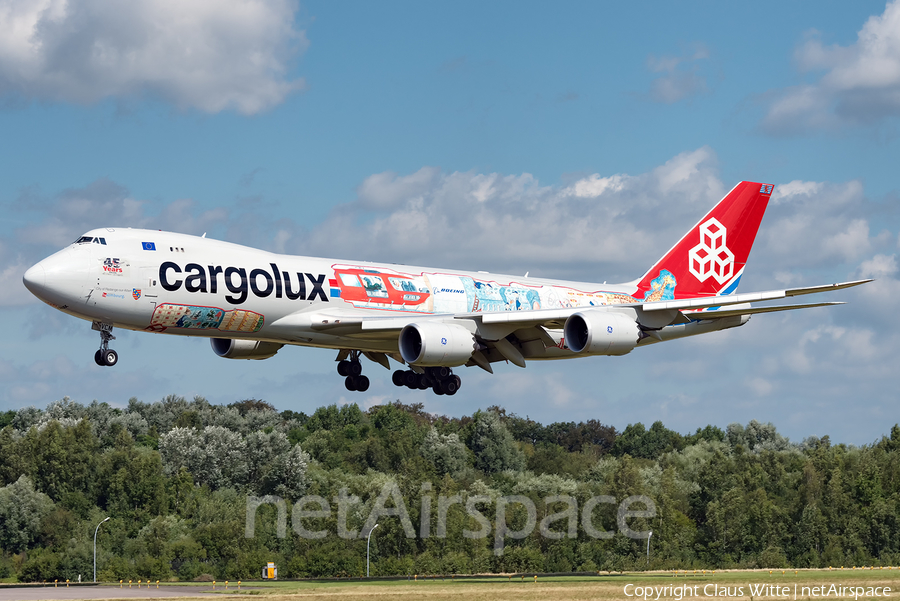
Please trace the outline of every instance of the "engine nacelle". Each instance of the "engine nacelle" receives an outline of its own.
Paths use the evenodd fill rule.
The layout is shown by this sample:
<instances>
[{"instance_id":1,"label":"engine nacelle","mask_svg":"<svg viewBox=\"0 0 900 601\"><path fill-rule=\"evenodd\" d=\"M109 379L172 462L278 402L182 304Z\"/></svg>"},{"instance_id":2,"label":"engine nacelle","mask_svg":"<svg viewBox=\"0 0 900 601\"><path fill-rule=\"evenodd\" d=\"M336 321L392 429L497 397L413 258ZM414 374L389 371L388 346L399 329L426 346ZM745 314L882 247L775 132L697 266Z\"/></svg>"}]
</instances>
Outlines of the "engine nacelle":
<instances>
[{"instance_id":1,"label":"engine nacelle","mask_svg":"<svg viewBox=\"0 0 900 601\"><path fill-rule=\"evenodd\" d=\"M261 341L237 339L211 338L210 340L213 351L220 357L232 359L251 359L258 360L270 358L276 354L283 346L283 344Z\"/></svg>"},{"instance_id":2,"label":"engine nacelle","mask_svg":"<svg viewBox=\"0 0 900 601\"><path fill-rule=\"evenodd\" d=\"M476 347L475 335L463 326L443 323L425 322L410 324L403 328L399 337L399 347L401 356L409 365L426 366L442 366L453 367L463 365L470 359Z\"/></svg>"},{"instance_id":3,"label":"engine nacelle","mask_svg":"<svg viewBox=\"0 0 900 601\"><path fill-rule=\"evenodd\" d=\"M624 355L634 349L640 337L640 329L634 320L622 314L610 311L588 310L570 315L564 326L565 342L569 349L576 353L584 352L599 355Z\"/></svg>"}]
</instances>

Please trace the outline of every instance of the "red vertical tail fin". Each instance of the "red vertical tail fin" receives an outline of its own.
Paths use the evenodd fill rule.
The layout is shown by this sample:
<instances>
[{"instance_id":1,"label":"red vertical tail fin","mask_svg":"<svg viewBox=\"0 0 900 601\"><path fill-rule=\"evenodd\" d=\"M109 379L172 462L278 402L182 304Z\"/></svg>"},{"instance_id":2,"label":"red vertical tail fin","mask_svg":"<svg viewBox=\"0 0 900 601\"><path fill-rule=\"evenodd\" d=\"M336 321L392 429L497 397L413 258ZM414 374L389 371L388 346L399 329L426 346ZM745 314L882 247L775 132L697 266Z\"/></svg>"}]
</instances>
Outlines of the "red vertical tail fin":
<instances>
[{"instance_id":1,"label":"red vertical tail fin","mask_svg":"<svg viewBox=\"0 0 900 601\"><path fill-rule=\"evenodd\" d=\"M738 184L665 255L640 279L635 297L645 301L730 294L737 288L774 186L770 184L743 181Z\"/></svg>"}]
</instances>

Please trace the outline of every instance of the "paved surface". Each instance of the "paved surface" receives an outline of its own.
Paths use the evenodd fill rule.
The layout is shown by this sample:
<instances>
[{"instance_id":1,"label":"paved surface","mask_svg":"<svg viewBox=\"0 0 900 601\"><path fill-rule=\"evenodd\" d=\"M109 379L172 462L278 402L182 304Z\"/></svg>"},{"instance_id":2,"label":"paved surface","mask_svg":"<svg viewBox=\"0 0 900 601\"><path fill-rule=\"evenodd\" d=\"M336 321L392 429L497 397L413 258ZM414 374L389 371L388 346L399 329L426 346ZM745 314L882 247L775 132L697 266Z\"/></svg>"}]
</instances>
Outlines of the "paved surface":
<instances>
[{"instance_id":1,"label":"paved surface","mask_svg":"<svg viewBox=\"0 0 900 601\"><path fill-rule=\"evenodd\" d=\"M223 587L217 584L215 593L211 591L211 586L166 586L162 585L157 589L154 584L149 590L146 586L140 589L134 584L130 590L127 585L120 589L118 585L112 586L72 586L68 588L64 586L55 587L12 587L0 586L0 601L85 600L116 599L143 599L211 596L225 591ZM229 592L234 588L229 586Z\"/></svg>"}]
</instances>

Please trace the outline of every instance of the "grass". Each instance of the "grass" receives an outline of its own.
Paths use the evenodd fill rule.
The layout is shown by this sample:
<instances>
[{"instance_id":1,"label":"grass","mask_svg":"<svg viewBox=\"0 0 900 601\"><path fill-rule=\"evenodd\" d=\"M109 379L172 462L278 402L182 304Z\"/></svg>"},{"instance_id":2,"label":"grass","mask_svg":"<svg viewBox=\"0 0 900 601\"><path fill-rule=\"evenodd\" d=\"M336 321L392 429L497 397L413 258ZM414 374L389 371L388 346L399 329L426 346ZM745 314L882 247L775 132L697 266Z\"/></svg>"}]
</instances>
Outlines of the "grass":
<instances>
[{"instance_id":1,"label":"grass","mask_svg":"<svg viewBox=\"0 0 900 601\"><path fill-rule=\"evenodd\" d=\"M675 576L670 572L646 572L589 576L533 577L528 576L469 578L460 579L422 578L411 580L280 581L269 583L242 583L241 592L235 590L236 583L230 582L228 591L224 590L224 583L216 582L216 592L229 597L240 598L259 595L266 601L299 601L307 599L320 599L328 601L374 601L393 599L416 601L457 601L556 600L563 601L604 600L643 601L641 597L627 597L624 591L627 584L639 587L690 586L698 595L684 599L707 599L711 601L724 598L715 594L714 586L725 587L732 593L742 586L744 595L728 595L729 599L750 599L749 584L776 585L789 588L789 596L763 595L752 598L793 601L795 584L799 599L811 599L809 594L801 595L802 587L837 585L841 587L891 587L890 597L897 597L900 592L900 569L857 569L829 570L769 570L698 571L680 572ZM678 594L664 589L658 600L678 600ZM827 600L854 597L852 595L811 597ZM205 583L204 590L211 588L211 583ZM876 599L862 595L859 599Z\"/></svg>"}]
</instances>

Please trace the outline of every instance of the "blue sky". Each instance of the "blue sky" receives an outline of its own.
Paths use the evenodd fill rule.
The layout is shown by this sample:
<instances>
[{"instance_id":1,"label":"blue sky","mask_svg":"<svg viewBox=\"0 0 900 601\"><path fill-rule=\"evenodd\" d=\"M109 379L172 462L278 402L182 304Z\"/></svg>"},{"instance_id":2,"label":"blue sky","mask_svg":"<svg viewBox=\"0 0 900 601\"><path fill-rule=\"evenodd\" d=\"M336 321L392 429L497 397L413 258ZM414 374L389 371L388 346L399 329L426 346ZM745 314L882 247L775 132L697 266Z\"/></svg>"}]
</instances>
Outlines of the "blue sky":
<instances>
[{"instance_id":1,"label":"blue sky","mask_svg":"<svg viewBox=\"0 0 900 601\"><path fill-rule=\"evenodd\" d=\"M264 398L282 409L307 410L332 402L423 402L430 411L461 415L495 403L545 422L595 418L618 427L657 420L683 432L711 423L770 421L794 440L825 433L844 443L870 443L898 421L894 384L900 336L896 323L900 85L900 4L879 2L705 3L454 3L194 2L174 15L161 0L126 3L0 0L0 318L0 409L41 406L63 397L123 404L133 395L149 402L171 393L225 403L248 397ZM122 332L115 344L122 358L115 369L99 369L91 360L98 341L87 323L59 314L31 298L20 282L25 268L97 226L135 226L202 234L278 251L602 281L636 278L733 185L743 178L778 185L742 283L744 292L877 276L876 284L832 295L850 306L756 317L739 330L647 348L622 357L499 368L495 376L464 368L464 388L452 399L394 388L382 367L367 366L373 385L367 394L347 394L328 351L288 348L269 361L231 362L215 357L204 341ZM573 194L579 181L595 192Z\"/></svg>"}]
</instances>

